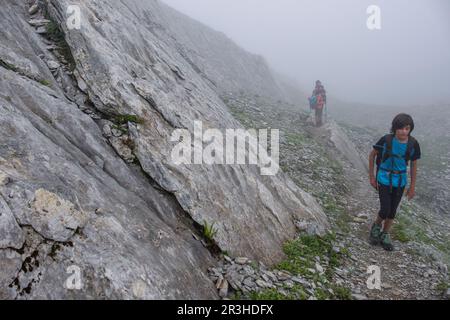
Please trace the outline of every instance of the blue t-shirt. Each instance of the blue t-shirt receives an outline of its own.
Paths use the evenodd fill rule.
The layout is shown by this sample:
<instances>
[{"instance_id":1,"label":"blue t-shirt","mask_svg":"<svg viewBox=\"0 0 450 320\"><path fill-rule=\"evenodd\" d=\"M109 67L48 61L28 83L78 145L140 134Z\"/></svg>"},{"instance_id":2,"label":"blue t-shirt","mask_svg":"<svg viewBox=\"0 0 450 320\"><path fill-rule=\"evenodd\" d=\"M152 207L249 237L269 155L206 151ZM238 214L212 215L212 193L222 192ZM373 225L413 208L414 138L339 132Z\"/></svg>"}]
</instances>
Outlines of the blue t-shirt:
<instances>
[{"instance_id":1,"label":"blue t-shirt","mask_svg":"<svg viewBox=\"0 0 450 320\"><path fill-rule=\"evenodd\" d=\"M391 157L387 159L380 165L380 169L378 172L377 179L378 183L386 186L390 186L390 181L389 176L391 173L382 169L392 170L397 171L405 171L405 173L400 174L396 174L392 173L392 187L398 187L400 182L400 187L405 187L408 179L406 163L404 159L406 152L407 147L407 143L401 143L395 136L392 140L392 154L399 156L400 157ZM387 147L386 136L384 136L372 147L378 151L381 155L387 151ZM420 159L421 155L419 143L416 141L411 151L410 157L410 161L414 161Z\"/></svg>"}]
</instances>

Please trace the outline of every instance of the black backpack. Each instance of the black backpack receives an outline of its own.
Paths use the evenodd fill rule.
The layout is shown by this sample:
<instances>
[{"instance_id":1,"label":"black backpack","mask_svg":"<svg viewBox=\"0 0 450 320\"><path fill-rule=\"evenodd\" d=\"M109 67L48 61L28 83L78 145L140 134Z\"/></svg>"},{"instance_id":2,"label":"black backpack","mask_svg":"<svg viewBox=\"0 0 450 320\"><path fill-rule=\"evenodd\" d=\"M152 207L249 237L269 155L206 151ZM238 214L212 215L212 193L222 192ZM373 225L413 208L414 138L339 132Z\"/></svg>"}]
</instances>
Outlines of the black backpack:
<instances>
[{"instance_id":1,"label":"black backpack","mask_svg":"<svg viewBox=\"0 0 450 320\"><path fill-rule=\"evenodd\" d=\"M391 166L391 170L386 169L382 168L382 170L390 172L390 187L392 191L392 174L402 174L406 173L406 170L402 171L398 171L392 170L393 166L394 157L404 159L405 163L405 167L407 168L411 157L411 153L416 143L416 139L410 135L409 137L406 151L404 156L399 156L392 153L392 141L395 135L389 134L385 136L386 145L386 149L382 153L378 152L376 157L377 175L378 177L378 172L382 163L390 158L392 162Z\"/></svg>"}]
</instances>

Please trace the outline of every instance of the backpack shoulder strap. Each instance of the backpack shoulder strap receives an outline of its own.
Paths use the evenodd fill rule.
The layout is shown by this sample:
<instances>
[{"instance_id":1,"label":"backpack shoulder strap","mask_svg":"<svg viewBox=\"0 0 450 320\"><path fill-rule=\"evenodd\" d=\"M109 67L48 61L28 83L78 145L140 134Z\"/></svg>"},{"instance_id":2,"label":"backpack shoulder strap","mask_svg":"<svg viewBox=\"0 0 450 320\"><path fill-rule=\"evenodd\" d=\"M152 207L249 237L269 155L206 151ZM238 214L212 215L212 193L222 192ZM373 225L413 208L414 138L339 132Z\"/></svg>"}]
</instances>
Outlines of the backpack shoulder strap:
<instances>
[{"instance_id":1,"label":"backpack shoulder strap","mask_svg":"<svg viewBox=\"0 0 450 320\"><path fill-rule=\"evenodd\" d=\"M414 147L416 143L416 139L414 137L410 136L409 138L407 147L405 155L405 159L407 163L408 163L411 157L411 154Z\"/></svg>"},{"instance_id":2,"label":"backpack shoulder strap","mask_svg":"<svg viewBox=\"0 0 450 320\"><path fill-rule=\"evenodd\" d=\"M380 162L383 162L389 158L391 156L392 152L392 146L393 134L389 134L385 136L386 145L386 149L384 153L383 154L382 161Z\"/></svg>"}]
</instances>

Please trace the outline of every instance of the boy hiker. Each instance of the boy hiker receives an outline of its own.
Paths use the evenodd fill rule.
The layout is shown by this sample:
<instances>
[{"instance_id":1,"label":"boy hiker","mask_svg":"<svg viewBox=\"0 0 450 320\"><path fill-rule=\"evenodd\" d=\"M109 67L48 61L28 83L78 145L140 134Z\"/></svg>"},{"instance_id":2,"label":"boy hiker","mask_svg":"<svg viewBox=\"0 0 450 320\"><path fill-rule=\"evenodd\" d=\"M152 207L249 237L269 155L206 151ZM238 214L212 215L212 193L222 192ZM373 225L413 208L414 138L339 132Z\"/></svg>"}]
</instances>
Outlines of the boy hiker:
<instances>
[{"instance_id":1,"label":"boy hiker","mask_svg":"<svg viewBox=\"0 0 450 320\"><path fill-rule=\"evenodd\" d=\"M310 103L310 107L311 109L315 109L315 125L319 128L322 124L322 116L324 104L326 104L326 92L323 86L319 80L318 81L317 79L315 88L313 91L312 96L313 97L309 98Z\"/></svg>"},{"instance_id":2,"label":"boy hiker","mask_svg":"<svg viewBox=\"0 0 450 320\"><path fill-rule=\"evenodd\" d=\"M411 182L406 194L410 201L415 195L415 190L417 167L417 160L421 158L421 153L419 143L410 135L414 128L414 123L412 117L406 114L399 114L393 119L391 133L381 138L373 147L374 148L369 156L369 172L370 184L379 192L380 205L380 209L376 220L371 228L370 235L370 243L374 245L380 244L385 250L392 251L394 248L389 233L408 180L407 168L409 160L411 163L410 168L411 178ZM375 177L374 173L374 162L376 156L377 172Z\"/></svg>"}]
</instances>

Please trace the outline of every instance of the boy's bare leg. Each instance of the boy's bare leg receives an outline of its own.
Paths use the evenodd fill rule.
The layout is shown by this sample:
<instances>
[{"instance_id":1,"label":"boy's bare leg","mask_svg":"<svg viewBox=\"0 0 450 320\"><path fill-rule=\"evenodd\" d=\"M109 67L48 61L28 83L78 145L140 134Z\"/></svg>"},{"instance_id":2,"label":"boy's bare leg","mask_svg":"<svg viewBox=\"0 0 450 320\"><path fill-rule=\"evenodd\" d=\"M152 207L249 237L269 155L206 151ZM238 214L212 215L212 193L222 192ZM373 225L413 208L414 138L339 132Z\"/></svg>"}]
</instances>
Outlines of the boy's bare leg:
<instances>
[{"instance_id":1,"label":"boy's bare leg","mask_svg":"<svg viewBox=\"0 0 450 320\"><path fill-rule=\"evenodd\" d=\"M377 214L377 219L375 220L375 224L380 225L382 225L382 223L384 220L378 215Z\"/></svg>"},{"instance_id":2,"label":"boy's bare leg","mask_svg":"<svg viewBox=\"0 0 450 320\"><path fill-rule=\"evenodd\" d=\"M383 232L384 232L388 233L390 230L393 224L394 220L395 219L386 219L384 225Z\"/></svg>"}]
</instances>

